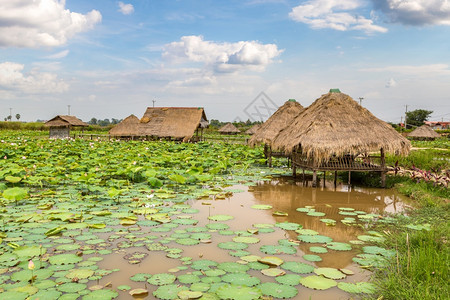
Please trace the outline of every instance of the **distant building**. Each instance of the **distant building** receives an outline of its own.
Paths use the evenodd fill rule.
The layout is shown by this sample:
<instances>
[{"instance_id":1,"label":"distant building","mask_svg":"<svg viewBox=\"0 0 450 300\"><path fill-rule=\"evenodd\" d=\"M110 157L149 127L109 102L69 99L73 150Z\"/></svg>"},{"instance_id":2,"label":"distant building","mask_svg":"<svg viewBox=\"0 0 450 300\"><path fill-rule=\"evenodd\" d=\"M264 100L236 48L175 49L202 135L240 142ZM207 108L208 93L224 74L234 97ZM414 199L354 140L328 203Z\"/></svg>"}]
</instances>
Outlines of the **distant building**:
<instances>
[{"instance_id":1,"label":"distant building","mask_svg":"<svg viewBox=\"0 0 450 300\"><path fill-rule=\"evenodd\" d=\"M59 115L44 123L49 129L49 138L62 139L70 137L70 130L75 127L88 127L89 125L74 116L63 115Z\"/></svg>"},{"instance_id":2,"label":"distant building","mask_svg":"<svg viewBox=\"0 0 450 300\"><path fill-rule=\"evenodd\" d=\"M424 123L429 126L434 130L438 130L449 129L450 127L450 122L446 122L432 121L425 121Z\"/></svg>"}]
</instances>

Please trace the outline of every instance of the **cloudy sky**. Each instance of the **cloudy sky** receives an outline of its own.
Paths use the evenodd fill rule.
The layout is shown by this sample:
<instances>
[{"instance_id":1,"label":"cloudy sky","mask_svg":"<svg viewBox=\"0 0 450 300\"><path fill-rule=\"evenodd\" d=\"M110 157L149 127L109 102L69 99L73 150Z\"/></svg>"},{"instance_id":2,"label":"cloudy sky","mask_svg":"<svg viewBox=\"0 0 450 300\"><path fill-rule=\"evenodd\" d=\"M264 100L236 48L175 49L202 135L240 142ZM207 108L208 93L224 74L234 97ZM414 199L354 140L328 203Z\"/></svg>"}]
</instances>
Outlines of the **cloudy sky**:
<instances>
[{"instance_id":1,"label":"cloudy sky","mask_svg":"<svg viewBox=\"0 0 450 300\"><path fill-rule=\"evenodd\" d=\"M204 107L208 118L229 121L248 118L249 108L262 109L260 96L264 94L265 102L278 106L292 97L306 107L331 88L337 88L356 99L363 97L362 104L384 121L399 122L405 110L426 109L434 111L432 120L450 120L450 0L444 0L190 0L0 0L0 118L20 113L23 120L49 119L57 114L67 114L69 104L71 113L86 121L92 118L124 118L132 113L141 118L147 106L169 106L185 106Z\"/></svg>"}]
</instances>

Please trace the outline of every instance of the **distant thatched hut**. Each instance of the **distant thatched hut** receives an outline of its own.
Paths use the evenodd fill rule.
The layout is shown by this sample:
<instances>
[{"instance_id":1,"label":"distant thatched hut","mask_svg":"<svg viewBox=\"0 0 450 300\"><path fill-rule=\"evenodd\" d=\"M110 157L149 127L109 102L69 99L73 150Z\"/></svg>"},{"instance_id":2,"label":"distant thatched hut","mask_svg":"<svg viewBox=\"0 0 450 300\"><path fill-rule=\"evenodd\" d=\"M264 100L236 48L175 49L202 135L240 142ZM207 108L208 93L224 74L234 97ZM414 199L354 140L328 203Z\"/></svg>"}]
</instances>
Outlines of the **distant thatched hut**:
<instances>
[{"instance_id":1,"label":"distant thatched hut","mask_svg":"<svg viewBox=\"0 0 450 300\"><path fill-rule=\"evenodd\" d=\"M112 128L110 129L109 134L109 135L117 137L126 138L132 138L136 136L139 136L139 131L140 123L139 118L132 114L116 125Z\"/></svg>"},{"instance_id":2,"label":"distant thatched hut","mask_svg":"<svg viewBox=\"0 0 450 300\"><path fill-rule=\"evenodd\" d=\"M385 162L385 152L407 155L410 148L410 142L394 130L391 126L377 118L346 94L341 93L337 90L333 90L318 99L300 114L284 129L277 135L272 144L273 148L292 155L292 160L294 171L296 167L312 170L315 183L316 171L376 171L382 173L382 182L384 186ZM376 157L369 154L377 150L381 155Z\"/></svg>"},{"instance_id":3,"label":"distant thatched hut","mask_svg":"<svg viewBox=\"0 0 450 300\"><path fill-rule=\"evenodd\" d=\"M86 127L90 125L82 121L74 116L64 115L58 115L45 123L45 126L49 127L49 138L56 138L61 139L70 137L70 130L75 127Z\"/></svg>"},{"instance_id":4,"label":"distant thatched hut","mask_svg":"<svg viewBox=\"0 0 450 300\"><path fill-rule=\"evenodd\" d=\"M440 137L440 135L436 132L428 125L425 124L417 128L408 134L407 137L414 139L421 140L433 140Z\"/></svg>"},{"instance_id":5,"label":"distant thatched hut","mask_svg":"<svg viewBox=\"0 0 450 300\"><path fill-rule=\"evenodd\" d=\"M202 138L203 128L206 128L209 124L203 108L183 107L148 107L140 121L139 132L139 136L143 136L181 140L184 142L191 141L197 141Z\"/></svg>"},{"instance_id":6,"label":"distant thatched hut","mask_svg":"<svg viewBox=\"0 0 450 300\"><path fill-rule=\"evenodd\" d=\"M240 130L235 127L232 123L227 123L227 124L221 127L218 131L219 133L224 134L236 134L240 133Z\"/></svg>"},{"instance_id":7,"label":"distant thatched hut","mask_svg":"<svg viewBox=\"0 0 450 300\"><path fill-rule=\"evenodd\" d=\"M258 130L261 125L260 124L256 124L254 125L246 131L245 132L246 134L251 135L255 134L257 130Z\"/></svg>"},{"instance_id":8,"label":"distant thatched hut","mask_svg":"<svg viewBox=\"0 0 450 300\"><path fill-rule=\"evenodd\" d=\"M300 114L304 109L304 107L293 99L289 99L266 121L260 126L256 132L249 141L249 145L254 146L258 144L265 144L265 155L268 160L269 166L271 166L271 156L285 156L284 152L272 152L272 148L271 146L274 139L282 129L292 122L292 120Z\"/></svg>"}]
</instances>

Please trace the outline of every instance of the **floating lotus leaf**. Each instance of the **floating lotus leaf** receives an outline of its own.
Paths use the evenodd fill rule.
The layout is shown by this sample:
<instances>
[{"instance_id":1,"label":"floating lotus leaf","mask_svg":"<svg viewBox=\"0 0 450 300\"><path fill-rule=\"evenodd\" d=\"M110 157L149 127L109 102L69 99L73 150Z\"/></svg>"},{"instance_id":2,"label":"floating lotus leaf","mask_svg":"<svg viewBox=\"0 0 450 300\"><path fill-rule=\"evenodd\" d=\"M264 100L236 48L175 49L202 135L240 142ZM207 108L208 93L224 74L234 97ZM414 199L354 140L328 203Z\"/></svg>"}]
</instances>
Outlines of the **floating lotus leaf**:
<instances>
[{"instance_id":1,"label":"floating lotus leaf","mask_svg":"<svg viewBox=\"0 0 450 300\"><path fill-rule=\"evenodd\" d=\"M200 278L196 275L190 274L182 274L184 275L179 275L178 278L177 278L180 283L186 284L190 284L200 282Z\"/></svg>"},{"instance_id":2,"label":"floating lotus leaf","mask_svg":"<svg viewBox=\"0 0 450 300\"><path fill-rule=\"evenodd\" d=\"M28 293L13 291L7 291L1 293L1 299L4 300L25 300L29 295Z\"/></svg>"},{"instance_id":3,"label":"floating lotus leaf","mask_svg":"<svg viewBox=\"0 0 450 300\"><path fill-rule=\"evenodd\" d=\"M356 274L352 271L348 269L347 269L342 268L338 270L347 275L352 275Z\"/></svg>"},{"instance_id":4,"label":"floating lotus leaf","mask_svg":"<svg viewBox=\"0 0 450 300\"><path fill-rule=\"evenodd\" d=\"M242 260L248 262L255 262L262 257L255 255L246 255L248 256L243 256L239 258Z\"/></svg>"},{"instance_id":5,"label":"floating lotus leaf","mask_svg":"<svg viewBox=\"0 0 450 300\"><path fill-rule=\"evenodd\" d=\"M299 212L303 212L307 213L311 211L315 211L314 210L313 208L301 207L303 208L298 208L295 210Z\"/></svg>"},{"instance_id":6,"label":"floating lotus leaf","mask_svg":"<svg viewBox=\"0 0 450 300\"><path fill-rule=\"evenodd\" d=\"M131 289L131 287L127 285L121 285L117 287L117 289L123 291L127 291Z\"/></svg>"},{"instance_id":7,"label":"floating lotus leaf","mask_svg":"<svg viewBox=\"0 0 450 300\"><path fill-rule=\"evenodd\" d=\"M130 280L138 282L144 282L148 280L152 275L151 274L143 273L140 273L136 274L130 278Z\"/></svg>"},{"instance_id":8,"label":"floating lotus leaf","mask_svg":"<svg viewBox=\"0 0 450 300\"><path fill-rule=\"evenodd\" d=\"M267 268L269 269L265 269L261 270L261 273L267 276L271 277L275 277L282 276L286 274L285 271L282 270L277 268Z\"/></svg>"},{"instance_id":9,"label":"floating lotus leaf","mask_svg":"<svg viewBox=\"0 0 450 300\"><path fill-rule=\"evenodd\" d=\"M278 266L284 263L284 261L280 258L273 256L266 256L268 257L263 257L258 260L258 262L271 266Z\"/></svg>"},{"instance_id":10,"label":"floating lotus leaf","mask_svg":"<svg viewBox=\"0 0 450 300\"><path fill-rule=\"evenodd\" d=\"M253 224L253 227L261 229L262 228L271 228L275 226L274 224L256 223L258 224Z\"/></svg>"},{"instance_id":11,"label":"floating lotus leaf","mask_svg":"<svg viewBox=\"0 0 450 300\"><path fill-rule=\"evenodd\" d=\"M44 235L49 236L53 236L58 234L67 229L63 226L58 226L53 228L52 228L44 233L46 234Z\"/></svg>"},{"instance_id":12,"label":"floating lotus leaf","mask_svg":"<svg viewBox=\"0 0 450 300\"><path fill-rule=\"evenodd\" d=\"M273 255L276 254L295 254L297 251L297 249L291 246L275 245L265 245L260 247L260 251L264 253Z\"/></svg>"},{"instance_id":13,"label":"floating lotus leaf","mask_svg":"<svg viewBox=\"0 0 450 300\"><path fill-rule=\"evenodd\" d=\"M288 222L283 222L281 223L276 223L275 226L285 230L296 230L301 228L302 226L300 224Z\"/></svg>"},{"instance_id":14,"label":"floating lotus leaf","mask_svg":"<svg viewBox=\"0 0 450 300\"><path fill-rule=\"evenodd\" d=\"M321 217L326 215L325 213L321 212L313 211L309 211L307 214L308 216Z\"/></svg>"},{"instance_id":15,"label":"floating lotus leaf","mask_svg":"<svg viewBox=\"0 0 450 300\"><path fill-rule=\"evenodd\" d=\"M41 290L43 290L51 288L56 286L56 283L52 280L42 280L35 283L34 284L35 286Z\"/></svg>"},{"instance_id":16,"label":"floating lotus leaf","mask_svg":"<svg viewBox=\"0 0 450 300\"><path fill-rule=\"evenodd\" d=\"M102 290L97 290L93 291L88 294L83 296L82 299L83 300L110 300L115 298L119 295L118 294L116 291L108 289L100 289Z\"/></svg>"},{"instance_id":17,"label":"floating lotus leaf","mask_svg":"<svg viewBox=\"0 0 450 300\"><path fill-rule=\"evenodd\" d=\"M317 262L322 261L322 258L320 256L311 254L305 254L307 255L303 255L303 257L306 261L313 262Z\"/></svg>"},{"instance_id":18,"label":"floating lotus leaf","mask_svg":"<svg viewBox=\"0 0 450 300\"><path fill-rule=\"evenodd\" d=\"M35 276L35 280L44 280L52 276L54 272L53 270L47 269L39 269L32 271L27 269L17 272L13 273L10 278L13 281L18 281L27 282L31 279L32 275Z\"/></svg>"},{"instance_id":19,"label":"floating lotus leaf","mask_svg":"<svg viewBox=\"0 0 450 300\"><path fill-rule=\"evenodd\" d=\"M42 299L49 300L58 300L62 294L62 293L58 291L53 289L54 290L41 290L39 291L35 294L30 297L30 300L38 300Z\"/></svg>"},{"instance_id":20,"label":"floating lotus leaf","mask_svg":"<svg viewBox=\"0 0 450 300\"><path fill-rule=\"evenodd\" d=\"M314 269L314 273L318 274L316 275L321 275L327 278L336 280L338 279L342 279L346 277L346 275L337 269L324 267L325 268L318 268Z\"/></svg>"},{"instance_id":21,"label":"floating lotus leaf","mask_svg":"<svg viewBox=\"0 0 450 300\"><path fill-rule=\"evenodd\" d=\"M217 289L216 293L221 299L240 300L248 300L259 299L262 295L261 289L254 287L242 286L229 284L228 285L224 285Z\"/></svg>"},{"instance_id":22,"label":"floating lotus leaf","mask_svg":"<svg viewBox=\"0 0 450 300\"><path fill-rule=\"evenodd\" d=\"M270 266L256 261L254 262L250 262L246 265L251 269L256 270L262 270L270 268Z\"/></svg>"},{"instance_id":23,"label":"floating lotus leaf","mask_svg":"<svg viewBox=\"0 0 450 300\"><path fill-rule=\"evenodd\" d=\"M295 286L299 284L299 280L303 277L297 274L284 274L286 275L276 277L275 280L279 283L286 285Z\"/></svg>"},{"instance_id":24,"label":"floating lotus leaf","mask_svg":"<svg viewBox=\"0 0 450 300\"><path fill-rule=\"evenodd\" d=\"M76 293L81 291L87 288L87 284L68 282L70 283L65 283L58 286L57 289L62 292L67 293Z\"/></svg>"},{"instance_id":25,"label":"floating lotus leaf","mask_svg":"<svg viewBox=\"0 0 450 300\"><path fill-rule=\"evenodd\" d=\"M348 251L352 250L352 249L351 245L347 243L337 242L331 242L326 244L326 247L333 250L342 251Z\"/></svg>"},{"instance_id":26,"label":"floating lotus leaf","mask_svg":"<svg viewBox=\"0 0 450 300\"><path fill-rule=\"evenodd\" d=\"M190 235L190 238L198 240L206 240L211 239L211 234L209 233L205 233L202 232L198 233L194 233Z\"/></svg>"},{"instance_id":27,"label":"floating lotus leaf","mask_svg":"<svg viewBox=\"0 0 450 300\"><path fill-rule=\"evenodd\" d=\"M323 244L332 242L334 240L331 238L326 236L320 235L300 235L296 237L299 239L297 240L308 243L319 243Z\"/></svg>"},{"instance_id":28,"label":"floating lotus leaf","mask_svg":"<svg viewBox=\"0 0 450 300\"><path fill-rule=\"evenodd\" d=\"M272 213L272 215L277 216L288 216L288 213L281 211L276 211Z\"/></svg>"},{"instance_id":29,"label":"floating lotus leaf","mask_svg":"<svg viewBox=\"0 0 450 300\"><path fill-rule=\"evenodd\" d=\"M167 285L171 284L176 280L176 276L172 274L164 273L158 273L160 274L155 274L146 281L151 284L160 286L161 285Z\"/></svg>"},{"instance_id":30,"label":"floating lotus leaf","mask_svg":"<svg viewBox=\"0 0 450 300\"><path fill-rule=\"evenodd\" d=\"M177 219L171 222L173 223L183 225L194 225L198 223L200 221L193 219Z\"/></svg>"},{"instance_id":31,"label":"floating lotus leaf","mask_svg":"<svg viewBox=\"0 0 450 300\"><path fill-rule=\"evenodd\" d=\"M169 285L160 286L157 290L153 292L153 294L156 298L165 300L178 299L178 292L189 289L185 286L182 286L174 284L167 284Z\"/></svg>"},{"instance_id":32,"label":"floating lotus leaf","mask_svg":"<svg viewBox=\"0 0 450 300\"><path fill-rule=\"evenodd\" d=\"M89 269L74 269L64 276L70 279L84 279L88 278L94 274L94 271Z\"/></svg>"},{"instance_id":33,"label":"floating lotus leaf","mask_svg":"<svg viewBox=\"0 0 450 300\"><path fill-rule=\"evenodd\" d=\"M49 262L54 265L62 265L78 263L78 262L82 261L82 258L74 254L69 253L67 254L60 254L52 256L49 257Z\"/></svg>"},{"instance_id":34,"label":"floating lotus leaf","mask_svg":"<svg viewBox=\"0 0 450 300\"><path fill-rule=\"evenodd\" d=\"M227 273L223 270L219 269L208 269L210 270L205 270L204 273L206 276L214 277L219 276L221 276Z\"/></svg>"},{"instance_id":35,"label":"floating lotus leaf","mask_svg":"<svg viewBox=\"0 0 450 300\"><path fill-rule=\"evenodd\" d=\"M202 297L203 293L199 291L195 291L183 290L184 291L180 291L177 296L181 299L184 300L193 299L197 299L201 297Z\"/></svg>"},{"instance_id":36,"label":"floating lotus leaf","mask_svg":"<svg viewBox=\"0 0 450 300\"><path fill-rule=\"evenodd\" d=\"M297 232L296 233L300 234L301 235L316 235L320 234L316 231L309 229L299 229L295 231Z\"/></svg>"},{"instance_id":37,"label":"floating lotus leaf","mask_svg":"<svg viewBox=\"0 0 450 300\"><path fill-rule=\"evenodd\" d=\"M222 280L221 281L221 277L215 276L211 276L209 277L205 277L201 278L201 282L211 284L211 285L216 283L220 283ZM211 292L213 291L212 288L214 287L210 286L212 287L208 290ZM224 285L225 283L222 282Z\"/></svg>"},{"instance_id":38,"label":"floating lotus leaf","mask_svg":"<svg viewBox=\"0 0 450 300\"><path fill-rule=\"evenodd\" d=\"M288 261L290 262L286 262L281 265L281 268L294 272L294 273L305 274L312 272L314 269L314 267L308 264L300 262Z\"/></svg>"},{"instance_id":39,"label":"floating lotus leaf","mask_svg":"<svg viewBox=\"0 0 450 300\"><path fill-rule=\"evenodd\" d=\"M354 208L340 207L339 206L339 210L344 211L355 211L355 209Z\"/></svg>"},{"instance_id":40,"label":"floating lotus leaf","mask_svg":"<svg viewBox=\"0 0 450 300\"><path fill-rule=\"evenodd\" d=\"M382 242L386 239L383 237L368 235L360 235L356 237L358 238L358 239L365 242Z\"/></svg>"},{"instance_id":41,"label":"floating lotus leaf","mask_svg":"<svg viewBox=\"0 0 450 300\"><path fill-rule=\"evenodd\" d=\"M366 282L351 283L343 282L339 282L337 286L340 289L344 291L349 293L360 294L360 293L367 294L374 294L376 290L376 288L372 283Z\"/></svg>"},{"instance_id":42,"label":"floating lotus leaf","mask_svg":"<svg viewBox=\"0 0 450 300\"><path fill-rule=\"evenodd\" d=\"M260 283L260 279L256 277L254 277L246 273L231 273L223 276L222 279L225 282L232 284L239 285L254 286Z\"/></svg>"},{"instance_id":43,"label":"floating lotus leaf","mask_svg":"<svg viewBox=\"0 0 450 300\"><path fill-rule=\"evenodd\" d=\"M212 224L207 224L206 227L211 230L225 230L229 228L229 225L222 223L210 223Z\"/></svg>"},{"instance_id":44,"label":"floating lotus leaf","mask_svg":"<svg viewBox=\"0 0 450 300\"><path fill-rule=\"evenodd\" d=\"M337 284L334 280L323 277L322 276L312 275L313 276L302 277L300 280L300 284L301 284L306 287L309 288L317 290L325 290L336 286Z\"/></svg>"},{"instance_id":45,"label":"floating lotus leaf","mask_svg":"<svg viewBox=\"0 0 450 300\"><path fill-rule=\"evenodd\" d=\"M28 195L28 191L25 189L17 187L12 187L14 188L9 188L3 191L3 197L6 199L14 201L18 201L23 199Z\"/></svg>"},{"instance_id":46,"label":"floating lotus leaf","mask_svg":"<svg viewBox=\"0 0 450 300\"><path fill-rule=\"evenodd\" d=\"M249 270L249 268L247 265L243 265L235 262L223 262L225 263L220 263L217 267L220 269L229 273L232 273L245 272Z\"/></svg>"},{"instance_id":47,"label":"floating lotus leaf","mask_svg":"<svg viewBox=\"0 0 450 300\"><path fill-rule=\"evenodd\" d=\"M200 241L196 239L190 238L182 238L180 239L176 239L175 242L181 245L183 245L187 246L196 245L200 243Z\"/></svg>"},{"instance_id":48,"label":"floating lotus leaf","mask_svg":"<svg viewBox=\"0 0 450 300\"><path fill-rule=\"evenodd\" d=\"M365 246L361 249L367 254L379 254L386 257L390 257L394 256L396 252L393 250L387 250L387 249L376 246Z\"/></svg>"},{"instance_id":49,"label":"floating lotus leaf","mask_svg":"<svg viewBox=\"0 0 450 300\"><path fill-rule=\"evenodd\" d=\"M253 237L248 237L241 236L233 238L233 241L239 243L254 244L259 242L260 240L259 238Z\"/></svg>"},{"instance_id":50,"label":"floating lotus leaf","mask_svg":"<svg viewBox=\"0 0 450 300\"><path fill-rule=\"evenodd\" d=\"M344 211L340 211L339 213L340 215L353 216L357 215L357 214L356 212Z\"/></svg>"},{"instance_id":51,"label":"floating lotus leaf","mask_svg":"<svg viewBox=\"0 0 450 300\"><path fill-rule=\"evenodd\" d=\"M352 260L362 266L367 267L382 267L386 265L387 261L383 256L372 254L358 254L356 257L352 258Z\"/></svg>"},{"instance_id":52,"label":"floating lotus leaf","mask_svg":"<svg viewBox=\"0 0 450 300\"><path fill-rule=\"evenodd\" d=\"M336 220L327 218L322 218L324 219L320 219L320 221L326 224L326 225L333 226L336 224Z\"/></svg>"},{"instance_id":53,"label":"floating lotus leaf","mask_svg":"<svg viewBox=\"0 0 450 300\"><path fill-rule=\"evenodd\" d=\"M208 270L212 268L210 267L215 267L219 264L216 262L211 260L207 260L206 259L202 260L198 260L193 262L191 266L192 269L199 270Z\"/></svg>"},{"instance_id":54,"label":"floating lotus leaf","mask_svg":"<svg viewBox=\"0 0 450 300\"><path fill-rule=\"evenodd\" d=\"M230 255L234 257L240 257L248 255L250 255L250 252L243 250L237 250L233 251L230 251L229 254Z\"/></svg>"},{"instance_id":55,"label":"floating lotus leaf","mask_svg":"<svg viewBox=\"0 0 450 300\"><path fill-rule=\"evenodd\" d=\"M209 290L210 288L210 284L202 282L195 282L197 283L193 283L190 287L190 290L193 291L205 292Z\"/></svg>"},{"instance_id":56,"label":"floating lotus leaf","mask_svg":"<svg viewBox=\"0 0 450 300\"><path fill-rule=\"evenodd\" d=\"M230 215L212 215L214 216L209 216L208 218L209 220L218 221L225 221L229 220L234 219L234 217Z\"/></svg>"},{"instance_id":57,"label":"floating lotus leaf","mask_svg":"<svg viewBox=\"0 0 450 300\"><path fill-rule=\"evenodd\" d=\"M218 244L218 247L222 249L233 250L242 250L248 248L248 244L244 243L232 242L223 242Z\"/></svg>"},{"instance_id":58,"label":"floating lotus leaf","mask_svg":"<svg viewBox=\"0 0 450 300\"><path fill-rule=\"evenodd\" d=\"M148 290L146 289L141 288L137 288L137 289L130 290L129 293L132 296L139 297L143 297L147 295L148 294ZM118 288L119 290L119 287Z\"/></svg>"},{"instance_id":59,"label":"floating lotus leaf","mask_svg":"<svg viewBox=\"0 0 450 300\"><path fill-rule=\"evenodd\" d=\"M16 249L15 247L14 252L18 257L22 258L26 258L28 259L33 257L42 255L46 253L47 252L47 248L36 246L22 246L17 248Z\"/></svg>"},{"instance_id":60,"label":"floating lotus leaf","mask_svg":"<svg viewBox=\"0 0 450 300\"><path fill-rule=\"evenodd\" d=\"M264 295L269 296L277 298L281 298L286 299L294 297L298 294L298 290L295 287L287 285L270 282L266 282L258 286L263 294Z\"/></svg>"},{"instance_id":61,"label":"floating lotus leaf","mask_svg":"<svg viewBox=\"0 0 450 300\"><path fill-rule=\"evenodd\" d=\"M69 251L76 250L80 248L80 245L76 244L64 244L66 245L61 245L56 248L58 250L65 251Z\"/></svg>"},{"instance_id":62,"label":"floating lotus leaf","mask_svg":"<svg viewBox=\"0 0 450 300\"><path fill-rule=\"evenodd\" d=\"M265 210L272 209L272 206L271 205L255 204L257 205L252 205L251 208L259 210Z\"/></svg>"}]
</instances>

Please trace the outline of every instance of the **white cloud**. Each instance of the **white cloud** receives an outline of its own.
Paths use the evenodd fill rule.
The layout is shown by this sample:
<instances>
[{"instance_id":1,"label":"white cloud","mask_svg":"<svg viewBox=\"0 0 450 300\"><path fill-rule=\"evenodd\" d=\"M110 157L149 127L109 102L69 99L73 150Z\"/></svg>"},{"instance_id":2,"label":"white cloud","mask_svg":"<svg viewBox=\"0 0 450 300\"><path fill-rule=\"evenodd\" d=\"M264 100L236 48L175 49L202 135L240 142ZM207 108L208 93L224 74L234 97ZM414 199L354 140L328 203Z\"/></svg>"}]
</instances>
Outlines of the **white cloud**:
<instances>
[{"instance_id":1,"label":"white cloud","mask_svg":"<svg viewBox=\"0 0 450 300\"><path fill-rule=\"evenodd\" d=\"M63 50L63 51L44 57L47 59L60 59L65 57L69 54L69 50Z\"/></svg>"},{"instance_id":2,"label":"white cloud","mask_svg":"<svg viewBox=\"0 0 450 300\"><path fill-rule=\"evenodd\" d=\"M450 25L450 1L446 0L372 0L375 8L380 10L388 16L390 22L396 22L408 25L415 25L419 26L424 25Z\"/></svg>"},{"instance_id":3,"label":"white cloud","mask_svg":"<svg viewBox=\"0 0 450 300\"><path fill-rule=\"evenodd\" d=\"M58 78L55 74L40 72L36 70L32 70L28 73L23 73L24 65L12 62L0 63L0 91L16 91L20 93L32 94L49 93L60 93L68 90L68 84Z\"/></svg>"},{"instance_id":4,"label":"white cloud","mask_svg":"<svg viewBox=\"0 0 450 300\"><path fill-rule=\"evenodd\" d=\"M119 9L118 11L125 15L129 15L133 13L134 12L134 8L132 4L126 4L120 1L118 3Z\"/></svg>"},{"instance_id":5,"label":"white cloud","mask_svg":"<svg viewBox=\"0 0 450 300\"><path fill-rule=\"evenodd\" d=\"M387 88L396 87L397 85L397 83L394 78L390 78L387 82L385 86Z\"/></svg>"},{"instance_id":6,"label":"white cloud","mask_svg":"<svg viewBox=\"0 0 450 300\"><path fill-rule=\"evenodd\" d=\"M84 15L65 9L65 1L51 0L36 0L32 1L16 0L9 0L5 1L0 1L0 47L27 47L34 48L44 46L53 47L65 44L69 38L80 32L86 31L92 28L95 24L100 22L102 17L98 10L93 10Z\"/></svg>"},{"instance_id":7,"label":"white cloud","mask_svg":"<svg viewBox=\"0 0 450 300\"><path fill-rule=\"evenodd\" d=\"M430 76L437 75L435 76L444 75L450 75L450 70L449 65L445 64L433 64L429 65L414 66L408 65L398 65L382 67L374 68L367 68L361 69L361 71L374 72L386 72L397 73L407 75L423 75Z\"/></svg>"},{"instance_id":8,"label":"white cloud","mask_svg":"<svg viewBox=\"0 0 450 300\"><path fill-rule=\"evenodd\" d=\"M167 44L164 48L163 53L163 58L173 63L200 63L205 67L216 72L233 72L241 70L253 70L260 71L264 70L267 65L273 62L273 59L281 54L284 50L279 50L275 44L262 44L256 41L242 41L234 43L218 43L210 41L205 41L202 36L183 36L180 41Z\"/></svg>"},{"instance_id":9,"label":"white cloud","mask_svg":"<svg viewBox=\"0 0 450 300\"><path fill-rule=\"evenodd\" d=\"M373 19L368 19L362 16L358 16L355 10L362 7L365 4L359 0L310 0L298 6L294 7L289 14L290 18L295 21L307 24L314 29L322 29L327 28L341 31L354 30L359 30L368 33L380 32L382 33L387 32L386 28L374 24Z\"/></svg>"}]
</instances>

